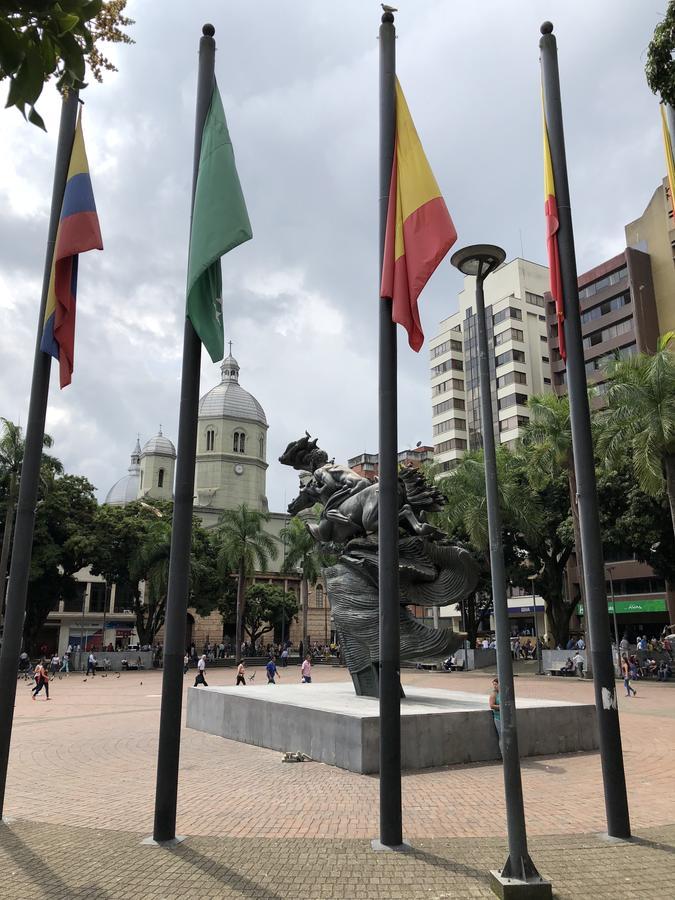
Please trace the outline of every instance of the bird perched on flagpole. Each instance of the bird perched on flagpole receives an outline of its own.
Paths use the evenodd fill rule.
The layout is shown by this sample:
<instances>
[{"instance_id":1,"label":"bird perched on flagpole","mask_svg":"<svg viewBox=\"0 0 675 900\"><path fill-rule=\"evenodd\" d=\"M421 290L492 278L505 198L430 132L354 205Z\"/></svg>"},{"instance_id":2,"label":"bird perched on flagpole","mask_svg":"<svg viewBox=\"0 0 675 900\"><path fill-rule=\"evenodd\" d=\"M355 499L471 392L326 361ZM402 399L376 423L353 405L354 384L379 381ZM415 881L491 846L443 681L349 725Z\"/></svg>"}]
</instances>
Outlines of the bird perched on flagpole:
<instances>
[{"instance_id":1,"label":"bird perched on flagpole","mask_svg":"<svg viewBox=\"0 0 675 900\"><path fill-rule=\"evenodd\" d=\"M393 13L398 11L398 9L390 6L386 4L382 3L381 6L384 12L388 12Z\"/></svg>"}]
</instances>

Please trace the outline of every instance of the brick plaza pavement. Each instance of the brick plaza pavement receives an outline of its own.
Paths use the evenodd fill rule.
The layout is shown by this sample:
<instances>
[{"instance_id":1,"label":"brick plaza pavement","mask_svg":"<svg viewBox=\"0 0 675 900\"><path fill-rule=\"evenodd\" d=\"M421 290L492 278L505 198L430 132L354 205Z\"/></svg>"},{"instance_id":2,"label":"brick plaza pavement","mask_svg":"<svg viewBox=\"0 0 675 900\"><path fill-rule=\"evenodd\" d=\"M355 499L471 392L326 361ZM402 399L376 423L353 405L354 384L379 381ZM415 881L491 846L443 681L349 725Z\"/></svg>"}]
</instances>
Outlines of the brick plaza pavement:
<instances>
[{"instance_id":1,"label":"brick plaza pavement","mask_svg":"<svg viewBox=\"0 0 675 900\"><path fill-rule=\"evenodd\" d=\"M19 682L5 812L15 823L0 828L0 873L14 872L9 881L0 875L0 897L122 897L135 895L139 877L146 897L470 897L491 896L485 882L487 869L502 864L505 827L501 765L452 766L403 776L404 832L416 849L406 865L396 855L371 853L368 840L378 834L378 779L315 763L283 765L282 754L183 729L178 831L190 838L174 852L140 846L139 837L151 832L161 676L157 671L84 679L79 674L52 683L52 701L31 700L27 684ZM539 870L553 879L559 897L610 896L602 888L639 887L648 868L658 884L675 883L675 816L675 685L639 684L637 699L619 700L633 828L643 836L643 842L608 846L592 834L605 828L599 761L596 753L523 760L523 781L528 829ZM521 677L516 682L517 695L593 702L592 683L572 680ZM490 675L417 673L404 673L404 683L488 693ZM315 681L345 680L345 670L314 668ZM217 669L206 674L211 684L231 682L233 670ZM287 669L283 677L300 680L296 669Z\"/></svg>"}]
</instances>

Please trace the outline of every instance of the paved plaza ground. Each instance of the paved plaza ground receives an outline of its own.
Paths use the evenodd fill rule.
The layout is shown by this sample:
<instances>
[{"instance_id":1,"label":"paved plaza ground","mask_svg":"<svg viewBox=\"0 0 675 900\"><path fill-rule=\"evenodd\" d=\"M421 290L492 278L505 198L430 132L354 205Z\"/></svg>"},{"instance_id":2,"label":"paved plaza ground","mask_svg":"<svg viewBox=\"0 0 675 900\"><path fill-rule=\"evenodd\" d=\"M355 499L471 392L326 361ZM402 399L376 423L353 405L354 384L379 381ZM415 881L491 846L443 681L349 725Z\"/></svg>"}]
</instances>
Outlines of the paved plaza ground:
<instances>
[{"instance_id":1,"label":"paved plaza ground","mask_svg":"<svg viewBox=\"0 0 675 900\"><path fill-rule=\"evenodd\" d=\"M374 854L369 840L378 836L378 779L315 763L283 764L279 753L183 729L177 831L189 838L174 851L140 845L152 827L161 673L145 672L86 679L77 674L51 683L51 700L31 701L28 683L19 682L5 812L12 821L0 828L0 897L101 898L133 897L360 898L436 898L489 897L487 870L501 866L505 857L505 817L500 763L446 767L403 776L404 833L415 849L411 855ZM614 897L622 890L649 890L651 897L674 896L675 876L675 685L639 684L637 699L619 698L634 843L607 844L599 835L605 827L603 794L598 753L526 759L522 765L528 831L534 860L560 897ZM592 682L522 676L515 681L519 696L593 702ZM404 672L404 684L488 693L490 674L413 672ZM314 667L315 682L346 680L346 670ZM206 673L210 684L231 684L234 670L220 668ZM297 668L281 671L284 679L300 680Z\"/></svg>"}]
</instances>

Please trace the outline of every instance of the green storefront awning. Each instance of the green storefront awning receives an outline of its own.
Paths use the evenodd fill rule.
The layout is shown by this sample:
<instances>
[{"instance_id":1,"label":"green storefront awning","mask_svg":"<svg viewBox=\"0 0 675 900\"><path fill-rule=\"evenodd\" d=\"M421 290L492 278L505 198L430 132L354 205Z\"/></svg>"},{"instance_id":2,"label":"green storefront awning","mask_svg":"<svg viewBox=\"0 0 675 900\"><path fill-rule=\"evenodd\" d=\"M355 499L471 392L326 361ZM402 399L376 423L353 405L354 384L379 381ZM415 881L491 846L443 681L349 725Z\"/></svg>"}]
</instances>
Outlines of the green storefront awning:
<instances>
[{"instance_id":1,"label":"green storefront awning","mask_svg":"<svg viewBox=\"0 0 675 900\"><path fill-rule=\"evenodd\" d=\"M627 614L651 612L666 612L667 608L665 598L636 598L629 600L616 600L616 614ZM584 607L580 602L576 609L578 615L584 615ZM614 605L611 600L608 603L608 612L614 613Z\"/></svg>"}]
</instances>

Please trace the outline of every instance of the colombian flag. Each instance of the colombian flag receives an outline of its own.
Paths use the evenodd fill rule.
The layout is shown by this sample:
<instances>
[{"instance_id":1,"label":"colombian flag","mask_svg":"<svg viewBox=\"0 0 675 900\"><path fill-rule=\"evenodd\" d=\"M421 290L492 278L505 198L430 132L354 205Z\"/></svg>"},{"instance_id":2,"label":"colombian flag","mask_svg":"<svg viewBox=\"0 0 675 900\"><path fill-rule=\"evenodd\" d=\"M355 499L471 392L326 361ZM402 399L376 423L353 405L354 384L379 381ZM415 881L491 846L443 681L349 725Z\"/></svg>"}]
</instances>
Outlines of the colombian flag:
<instances>
[{"instance_id":1,"label":"colombian flag","mask_svg":"<svg viewBox=\"0 0 675 900\"><path fill-rule=\"evenodd\" d=\"M103 249L99 225L89 172L81 124L80 115L76 127L54 251L41 345L41 350L59 360L61 389L70 383L74 365L74 346L78 261L78 254L93 249Z\"/></svg>"},{"instance_id":2,"label":"colombian flag","mask_svg":"<svg viewBox=\"0 0 675 900\"><path fill-rule=\"evenodd\" d=\"M669 182L671 197L671 203L675 210L675 163L671 139L666 116L665 106L660 104L662 122L664 146L665 151Z\"/></svg>"},{"instance_id":3,"label":"colombian flag","mask_svg":"<svg viewBox=\"0 0 675 900\"><path fill-rule=\"evenodd\" d=\"M396 80L396 132L385 240L381 287L381 298L392 298L392 319L408 331L409 346L418 353L423 343L424 337L420 321L417 302L421 292L438 265L457 239L457 233L437 183L426 158L398 80Z\"/></svg>"},{"instance_id":4,"label":"colombian flag","mask_svg":"<svg viewBox=\"0 0 675 900\"><path fill-rule=\"evenodd\" d=\"M555 304L558 327L559 349L562 359L566 362L566 352L564 330L564 305L557 233L559 228L559 223L555 187L546 119L544 110L543 119L544 173L546 236L550 283L550 291Z\"/></svg>"}]
</instances>

